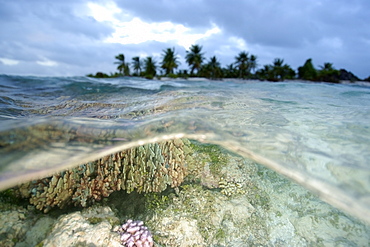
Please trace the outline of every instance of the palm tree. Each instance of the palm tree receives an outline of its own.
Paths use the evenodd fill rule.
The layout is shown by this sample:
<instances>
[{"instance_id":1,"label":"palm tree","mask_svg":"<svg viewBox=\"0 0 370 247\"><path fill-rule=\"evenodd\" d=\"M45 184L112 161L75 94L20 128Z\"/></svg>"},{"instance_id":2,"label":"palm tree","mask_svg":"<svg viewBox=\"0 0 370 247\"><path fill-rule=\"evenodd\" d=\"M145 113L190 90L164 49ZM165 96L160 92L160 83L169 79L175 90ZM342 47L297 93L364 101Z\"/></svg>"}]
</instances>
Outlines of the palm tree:
<instances>
[{"instance_id":1,"label":"palm tree","mask_svg":"<svg viewBox=\"0 0 370 247\"><path fill-rule=\"evenodd\" d=\"M318 66L322 69L321 70L327 71L331 71L335 70L333 66L333 63L329 63L327 62L322 66Z\"/></svg>"},{"instance_id":2,"label":"palm tree","mask_svg":"<svg viewBox=\"0 0 370 247\"><path fill-rule=\"evenodd\" d=\"M205 65L202 66L201 71L200 73L204 76L211 79L217 79L222 77L222 71L220 65L220 64L217 59L216 56L214 56L210 58L209 62Z\"/></svg>"},{"instance_id":3,"label":"palm tree","mask_svg":"<svg viewBox=\"0 0 370 247\"><path fill-rule=\"evenodd\" d=\"M136 74L139 75L141 74L141 70L142 62L140 61L140 57L136 56L137 57L133 57L132 60L133 69L134 69Z\"/></svg>"},{"instance_id":4,"label":"palm tree","mask_svg":"<svg viewBox=\"0 0 370 247\"><path fill-rule=\"evenodd\" d=\"M316 80L328 82L337 82L337 84L340 80L340 72L334 68L332 63L325 62L323 66L320 66L321 69L318 73Z\"/></svg>"},{"instance_id":5,"label":"palm tree","mask_svg":"<svg viewBox=\"0 0 370 247\"><path fill-rule=\"evenodd\" d=\"M238 56L235 57L236 62L234 63L238 66L239 70L239 78L245 78L245 76L249 73L250 69L249 58L248 53L244 51L243 51L239 53Z\"/></svg>"},{"instance_id":6,"label":"palm tree","mask_svg":"<svg viewBox=\"0 0 370 247\"><path fill-rule=\"evenodd\" d=\"M283 68L284 60L279 58L275 58L275 60L273 62L273 68L274 80L278 81L279 80L283 80Z\"/></svg>"},{"instance_id":7,"label":"palm tree","mask_svg":"<svg viewBox=\"0 0 370 247\"><path fill-rule=\"evenodd\" d=\"M312 63L312 59L310 57L309 60L308 58L302 67L301 65L298 69L298 76L300 79L309 80L315 80L317 77L317 72Z\"/></svg>"},{"instance_id":8,"label":"palm tree","mask_svg":"<svg viewBox=\"0 0 370 247\"><path fill-rule=\"evenodd\" d=\"M270 65L264 65L263 68L259 69L256 73L256 76L261 80L273 80L274 76L273 67Z\"/></svg>"},{"instance_id":9,"label":"palm tree","mask_svg":"<svg viewBox=\"0 0 370 247\"><path fill-rule=\"evenodd\" d=\"M293 79L295 76L295 72L289 65L285 64L283 59L276 58L273 62L273 64L271 65L264 65L264 67L256 72L256 75L261 79L272 81L282 81L285 79Z\"/></svg>"},{"instance_id":10,"label":"palm tree","mask_svg":"<svg viewBox=\"0 0 370 247\"><path fill-rule=\"evenodd\" d=\"M258 65L257 62L257 56L256 56L252 54L250 57L249 62L250 63L249 67L252 72L254 72L256 69Z\"/></svg>"},{"instance_id":11,"label":"palm tree","mask_svg":"<svg viewBox=\"0 0 370 247\"><path fill-rule=\"evenodd\" d=\"M190 47L190 51L186 51L186 61L191 69L190 74L193 75L195 68L197 71L198 74L202 64L204 59L203 55L205 54L203 53L201 53L202 47L202 46L197 45L193 45Z\"/></svg>"},{"instance_id":12,"label":"palm tree","mask_svg":"<svg viewBox=\"0 0 370 247\"><path fill-rule=\"evenodd\" d=\"M123 74L125 67L125 56L122 54L120 54L115 57L115 58L120 61L114 62L114 64L118 64L117 70L118 68L119 73Z\"/></svg>"},{"instance_id":13,"label":"palm tree","mask_svg":"<svg viewBox=\"0 0 370 247\"><path fill-rule=\"evenodd\" d=\"M129 63L125 63L124 66L123 70L123 74L126 76L130 76L130 64Z\"/></svg>"},{"instance_id":14,"label":"palm tree","mask_svg":"<svg viewBox=\"0 0 370 247\"><path fill-rule=\"evenodd\" d=\"M174 69L178 67L179 64L177 55L175 53L175 49L173 48L168 48L165 50L163 50L161 66L165 71L165 73L166 75L173 74Z\"/></svg>"},{"instance_id":15,"label":"palm tree","mask_svg":"<svg viewBox=\"0 0 370 247\"><path fill-rule=\"evenodd\" d=\"M149 79L153 79L156 74L156 68L157 70L156 62L152 59L151 55L144 60L144 69L145 77Z\"/></svg>"},{"instance_id":16,"label":"palm tree","mask_svg":"<svg viewBox=\"0 0 370 247\"><path fill-rule=\"evenodd\" d=\"M234 66L234 63L232 63L228 65L227 64L226 68L223 69L223 73L225 78L233 78L237 77L237 70Z\"/></svg>"}]
</instances>

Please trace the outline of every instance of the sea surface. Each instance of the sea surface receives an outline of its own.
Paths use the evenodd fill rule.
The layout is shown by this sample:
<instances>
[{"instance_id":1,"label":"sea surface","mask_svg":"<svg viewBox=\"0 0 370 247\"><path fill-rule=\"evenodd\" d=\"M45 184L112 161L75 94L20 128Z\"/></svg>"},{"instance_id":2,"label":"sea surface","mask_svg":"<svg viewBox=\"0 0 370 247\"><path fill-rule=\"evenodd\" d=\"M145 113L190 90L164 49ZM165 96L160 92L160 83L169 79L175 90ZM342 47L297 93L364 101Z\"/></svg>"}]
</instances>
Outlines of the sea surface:
<instances>
[{"instance_id":1,"label":"sea surface","mask_svg":"<svg viewBox=\"0 0 370 247\"><path fill-rule=\"evenodd\" d=\"M326 202L370 224L370 86L354 84L334 84L291 81L274 83L255 81L239 81L235 80L211 81L201 79L181 80L151 80L127 77L108 79L99 79L84 77L45 77L0 75L0 189L4 190L24 181L46 176L58 171L97 159L105 155L135 146L167 139L184 137L206 143L216 144L265 166L285 176L311 191Z\"/></svg>"}]
</instances>

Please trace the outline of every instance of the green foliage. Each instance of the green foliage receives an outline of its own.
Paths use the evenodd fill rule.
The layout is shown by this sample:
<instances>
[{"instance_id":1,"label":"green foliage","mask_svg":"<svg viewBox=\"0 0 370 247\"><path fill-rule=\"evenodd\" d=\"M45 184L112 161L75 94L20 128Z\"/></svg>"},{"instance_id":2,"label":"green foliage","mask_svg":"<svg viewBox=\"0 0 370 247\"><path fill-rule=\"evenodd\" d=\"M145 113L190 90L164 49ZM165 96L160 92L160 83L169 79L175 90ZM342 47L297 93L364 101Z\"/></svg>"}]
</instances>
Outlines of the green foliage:
<instances>
[{"instance_id":1,"label":"green foliage","mask_svg":"<svg viewBox=\"0 0 370 247\"><path fill-rule=\"evenodd\" d=\"M95 75L91 74L86 75L87 77L98 78L115 78L121 76L122 76L122 74L115 72L117 73L112 74L112 73L109 75L105 73L101 72L97 72Z\"/></svg>"},{"instance_id":2,"label":"green foliage","mask_svg":"<svg viewBox=\"0 0 370 247\"><path fill-rule=\"evenodd\" d=\"M211 79L215 80L216 79L221 79L223 76L222 70L220 66L220 64L215 55L214 57L211 57L208 63L202 66L200 71L199 74L201 76Z\"/></svg>"},{"instance_id":3,"label":"green foliage","mask_svg":"<svg viewBox=\"0 0 370 247\"><path fill-rule=\"evenodd\" d=\"M190 51L186 51L186 61L191 68L190 75L194 75L194 71L196 68L198 74L199 72L199 71L205 58L203 57L204 53L201 53L202 47L202 46L197 45L193 45L190 47Z\"/></svg>"},{"instance_id":4,"label":"green foliage","mask_svg":"<svg viewBox=\"0 0 370 247\"><path fill-rule=\"evenodd\" d=\"M130 70L129 63L125 63L124 66L123 70L123 74L126 76L130 76Z\"/></svg>"},{"instance_id":5,"label":"green foliage","mask_svg":"<svg viewBox=\"0 0 370 247\"><path fill-rule=\"evenodd\" d=\"M168 48L165 50L163 50L161 66L161 68L165 70L165 75L173 74L174 70L175 69L177 68L179 64L177 55L175 53L175 49L173 48Z\"/></svg>"},{"instance_id":6,"label":"green foliage","mask_svg":"<svg viewBox=\"0 0 370 247\"><path fill-rule=\"evenodd\" d=\"M140 57L136 56L137 57L133 57L132 60L132 65L136 75L140 75L142 67L142 62L140 61Z\"/></svg>"},{"instance_id":7,"label":"green foliage","mask_svg":"<svg viewBox=\"0 0 370 247\"><path fill-rule=\"evenodd\" d=\"M151 80L154 79L154 76L149 74L146 74L144 77L147 79Z\"/></svg>"},{"instance_id":8,"label":"green foliage","mask_svg":"<svg viewBox=\"0 0 370 247\"><path fill-rule=\"evenodd\" d=\"M188 71L186 70L179 70L178 74L176 75L178 79L178 77L180 77L186 79L189 77Z\"/></svg>"},{"instance_id":9,"label":"green foliage","mask_svg":"<svg viewBox=\"0 0 370 247\"><path fill-rule=\"evenodd\" d=\"M254 72L256 70L257 66L257 56L252 54L249 59L249 67L252 72Z\"/></svg>"},{"instance_id":10,"label":"green foliage","mask_svg":"<svg viewBox=\"0 0 370 247\"><path fill-rule=\"evenodd\" d=\"M115 57L118 61L113 63L117 64L118 64L117 70L118 68L119 73L123 74L124 72L125 66L126 66L125 62L125 58L124 54L120 54Z\"/></svg>"},{"instance_id":11,"label":"green foliage","mask_svg":"<svg viewBox=\"0 0 370 247\"><path fill-rule=\"evenodd\" d=\"M235 68L233 63L226 66L228 67L224 68L223 67L223 72L224 78L234 78L238 77L238 71L236 67Z\"/></svg>"},{"instance_id":12,"label":"green foliage","mask_svg":"<svg viewBox=\"0 0 370 247\"><path fill-rule=\"evenodd\" d=\"M237 66L238 70L238 77L244 79L246 79L250 77L251 71L256 69L257 65L257 57L254 55L249 56L248 52L242 51L235 58L235 65Z\"/></svg>"},{"instance_id":13,"label":"green foliage","mask_svg":"<svg viewBox=\"0 0 370 247\"><path fill-rule=\"evenodd\" d=\"M157 68L156 63L151 56L148 56L144 61L144 74L145 78L149 79L153 79L154 78L156 74L156 70Z\"/></svg>"},{"instance_id":14,"label":"green foliage","mask_svg":"<svg viewBox=\"0 0 370 247\"><path fill-rule=\"evenodd\" d=\"M340 72L334 68L332 63L326 63L325 62L323 66L320 66L321 70L316 70L313 65L312 63L312 59L308 59L303 66L299 67L298 70L299 78L301 79L315 81L331 82L338 83L340 79Z\"/></svg>"},{"instance_id":15,"label":"green foliage","mask_svg":"<svg viewBox=\"0 0 370 247\"><path fill-rule=\"evenodd\" d=\"M86 75L89 77L98 78L107 78L111 77L109 75L102 72L97 72L95 75L91 74Z\"/></svg>"},{"instance_id":16,"label":"green foliage","mask_svg":"<svg viewBox=\"0 0 370 247\"><path fill-rule=\"evenodd\" d=\"M237 65L239 74L239 78L246 78L246 75L250 73L249 58L248 53L243 51L242 53L241 51L237 57L235 57L236 62L234 63Z\"/></svg>"},{"instance_id":17,"label":"green foliage","mask_svg":"<svg viewBox=\"0 0 370 247\"><path fill-rule=\"evenodd\" d=\"M222 68L216 56L212 56L208 62L204 63L204 54L202 51L203 47L197 44L193 44L186 52L185 60L189 67L190 73L186 70L179 70L176 74L174 71L180 64L178 55L175 52L175 48L168 48L163 50L162 57L160 64L160 68L164 70L162 76L167 76L171 78L186 78L194 76L198 76L208 78L213 80L227 78L255 79L273 81L282 81L288 79L292 79L296 78L296 71L286 64L283 59L277 58L271 64L265 65L261 68L257 70L257 55L250 55L245 51L241 51L235 58L235 62ZM131 76L130 68L133 68L133 76L140 76L148 79L152 79L157 76L157 70L158 66L150 55L142 62L139 56L133 57L131 63L125 63L125 58L124 54L119 54L114 58L119 60L113 63L118 64L118 73L108 75L99 71L95 75L89 74L86 76L98 78L108 78L122 76ZM326 63L322 66L320 66L320 70L316 70L312 63L312 58L305 60L304 65L298 68L298 78L303 80L333 82L338 82L342 80L356 81L361 79L343 69L339 70L335 70L332 63ZM370 76L363 81L370 81Z\"/></svg>"},{"instance_id":18,"label":"green foliage","mask_svg":"<svg viewBox=\"0 0 370 247\"><path fill-rule=\"evenodd\" d=\"M272 65L266 65L256 73L259 79L273 81L282 81L286 79L293 79L295 76L295 72L289 65L285 64L283 59L276 58L273 63Z\"/></svg>"},{"instance_id":19,"label":"green foliage","mask_svg":"<svg viewBox=\"0 0 370 247\"><path fill-rule=\"evenodd\" d=\"M169 78L172 78L175 79L179 77L175 74L171 73L167 75Z\"/></svg>"},{"instance_id":20,"label":"green foliage","mask_svg":"<svg viewBox=\"0 0 370 247\"><path fill-rule=\"evenodd\" d=\"M310 80L312 81L316 79L317 77L317 72L312 63L312 59L310 58L311 59L307 59L303 66L299 67L298 70L298 77L301 79L306 80Z\"/></svg>"},{"instance_id":21,"label":"green foliage","mask_svg":"<svg viewBox=\"0 0 370 247\"><path fill-rule=\"evenodd\" d=\"M332 63L324 63L324 65L319 67L321 67L321 70L319 71L316 79L317 81L332 82L338 83L339 81L340 72L334 68Z\"/></svg>"}]
</instances>

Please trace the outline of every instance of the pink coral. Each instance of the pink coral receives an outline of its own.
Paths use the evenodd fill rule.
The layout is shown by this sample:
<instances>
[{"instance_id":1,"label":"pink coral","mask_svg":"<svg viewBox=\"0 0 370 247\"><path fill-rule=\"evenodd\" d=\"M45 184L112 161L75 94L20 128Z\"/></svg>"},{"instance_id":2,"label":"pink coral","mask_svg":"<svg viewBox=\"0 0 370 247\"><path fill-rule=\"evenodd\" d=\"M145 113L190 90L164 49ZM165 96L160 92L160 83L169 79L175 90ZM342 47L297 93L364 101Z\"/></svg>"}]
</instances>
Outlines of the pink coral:
<instances>
[{"instance_id":1,"label":"pink coral","mask_svg":"<svg viewBox=\"0 0 370 247\"><path fill-rule=\"evenodd\" d=\"M130 219L120 227L117 232L120 234L123 246L130 247L151 247L154 245L153 238L150 232L147 227L146 227L142 221L134 221Z\"/></svg>"}]
</instances>

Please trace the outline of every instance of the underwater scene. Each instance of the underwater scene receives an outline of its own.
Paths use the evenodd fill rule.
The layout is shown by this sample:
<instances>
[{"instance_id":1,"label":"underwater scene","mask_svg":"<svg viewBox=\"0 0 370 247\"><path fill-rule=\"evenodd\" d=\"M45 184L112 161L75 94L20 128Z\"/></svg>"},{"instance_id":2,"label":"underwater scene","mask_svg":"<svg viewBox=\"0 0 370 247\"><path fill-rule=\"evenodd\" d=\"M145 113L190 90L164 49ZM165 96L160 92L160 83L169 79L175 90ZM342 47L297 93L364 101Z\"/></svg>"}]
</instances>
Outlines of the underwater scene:
<instances>
[{"instance_id":1,"label":"underwater scene","mask_svg":"<svg viewBox=\"0 0 370 247\"><path fill-rule=\"evenodd\" d=\"M238 80L215 81L196 78L153 80L129 77L107 78L75 77L45 77L0 75L0 246L370 246L370 86L363 84L335 84L301 81L269 82Z\"/></svg>"}]
</instances>

